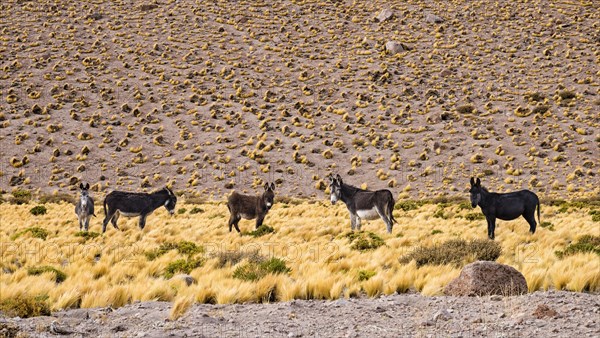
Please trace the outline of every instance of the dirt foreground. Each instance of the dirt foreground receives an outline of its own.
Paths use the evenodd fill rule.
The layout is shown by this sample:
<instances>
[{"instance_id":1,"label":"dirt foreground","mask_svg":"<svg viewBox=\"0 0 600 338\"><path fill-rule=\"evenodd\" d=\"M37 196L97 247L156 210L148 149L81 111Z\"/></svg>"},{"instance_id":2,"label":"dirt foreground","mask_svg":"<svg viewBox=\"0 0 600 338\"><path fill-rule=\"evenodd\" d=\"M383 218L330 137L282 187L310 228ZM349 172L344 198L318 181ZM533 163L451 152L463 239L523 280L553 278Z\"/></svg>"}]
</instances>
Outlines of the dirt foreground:
<instances>
[{"instance_id":1,"label":"dirt foreground","mask_svg":"<svg viewBox=\"0 0 600 338\"><path fill-rule=\"evenodd\" d=\"M0 318L0 327L18 327L19 331L37 337L62 335L73 336L124 337L373 337L598 337L600 333L600 296L595 294L548 291L513 297L424 297L418 294L397 294L378 298L340 299L335 301L301 300L268 304L195 305L185 314L176 321L167 320L172 304L168 302L147 302L131 304L114 310L109 308L83 309L55 312L53 316L24 319L14 318Z\"/></svg>"}]
</instances>

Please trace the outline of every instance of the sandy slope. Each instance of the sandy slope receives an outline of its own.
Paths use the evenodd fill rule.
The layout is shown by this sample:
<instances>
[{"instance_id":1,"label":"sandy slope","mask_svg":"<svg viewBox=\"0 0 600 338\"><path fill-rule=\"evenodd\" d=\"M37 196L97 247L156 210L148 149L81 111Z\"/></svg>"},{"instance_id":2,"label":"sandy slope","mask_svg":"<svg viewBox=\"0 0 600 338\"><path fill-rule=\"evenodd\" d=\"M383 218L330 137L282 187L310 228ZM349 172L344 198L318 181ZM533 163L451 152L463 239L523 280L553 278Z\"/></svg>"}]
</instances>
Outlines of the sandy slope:
<instances>
[{"instance_id":1,"label":"sandy slope","mask_svg":"<svg viewBox=\"0 0 600 338\"><path fill-rule=\"evenodd\" d=\"M91 182L97 190L120 188L130 190L153 189L170 183L178 190L219 198L231 188L251 190L263 180L277 181L280 193L298 196L319 196L319 182L330 172L339 172L354 184L368 183L369 188L393 187L396 195L404 189L409 196L463 195L470 175L479 174L490 188L502 191L528 187L546 197L580 197L598 194L599 123L598 52L600 15L592 1L480 1L408 2L364 1L165 1L149 2L125 1L65 2L9 0L0 4L0 146L2 150L0 188L10 190L16 187L48 192L73 190L80 179ZM387 41L402 42L409 50L391 56L383 51ZM386 7L395 15L384 23L373 20Z\"/></svg>"}]
</instances>

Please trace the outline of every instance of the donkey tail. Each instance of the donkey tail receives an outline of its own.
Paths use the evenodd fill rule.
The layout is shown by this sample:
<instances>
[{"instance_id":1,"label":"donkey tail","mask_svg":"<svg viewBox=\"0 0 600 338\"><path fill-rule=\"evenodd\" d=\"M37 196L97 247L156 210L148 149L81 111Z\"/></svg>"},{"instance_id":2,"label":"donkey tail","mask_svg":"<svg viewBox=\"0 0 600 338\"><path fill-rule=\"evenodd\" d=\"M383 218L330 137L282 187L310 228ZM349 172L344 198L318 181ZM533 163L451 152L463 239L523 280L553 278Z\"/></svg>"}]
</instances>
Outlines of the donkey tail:
<instances>
[{"instance_id":1,"label":"donkey tail","mask_svg":"<svg viewBox=\"0 0 600 338\"><path fill-rule=\"evenodd\" d=\"M108 216L107 211L107 205L106 196L103 201L103 207L105 215L106 216Z\"/></svg>"}]
</instances>

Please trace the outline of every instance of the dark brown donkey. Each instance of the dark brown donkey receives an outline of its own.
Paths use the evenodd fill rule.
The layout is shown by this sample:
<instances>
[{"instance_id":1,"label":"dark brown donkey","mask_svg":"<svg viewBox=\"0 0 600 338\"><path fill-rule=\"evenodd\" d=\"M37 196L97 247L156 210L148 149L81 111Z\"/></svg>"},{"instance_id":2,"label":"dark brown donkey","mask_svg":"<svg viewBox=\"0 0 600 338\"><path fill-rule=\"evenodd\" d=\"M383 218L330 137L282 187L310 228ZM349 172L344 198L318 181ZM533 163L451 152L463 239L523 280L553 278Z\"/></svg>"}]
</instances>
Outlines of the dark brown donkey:
<instances>
[{"instance_id":1,"label":"dark brown donkey","mask_svg":"<svg viewBox=\"0 0 600 338\"><path fill-rule=\"evenodd\" d=\"M264 186L264 191L262 195L258 196L253 196L240 194L234 191L228 198L227 206L231 215L228 223L230 233L232 230L233 225L239 234L240 230L238 226L239 221L243 218L249 220L256 218L256 229L258 229L262 224L267 213L273 205L275 185L274 183L266 183Z\"/></svg>"}]
</instances>

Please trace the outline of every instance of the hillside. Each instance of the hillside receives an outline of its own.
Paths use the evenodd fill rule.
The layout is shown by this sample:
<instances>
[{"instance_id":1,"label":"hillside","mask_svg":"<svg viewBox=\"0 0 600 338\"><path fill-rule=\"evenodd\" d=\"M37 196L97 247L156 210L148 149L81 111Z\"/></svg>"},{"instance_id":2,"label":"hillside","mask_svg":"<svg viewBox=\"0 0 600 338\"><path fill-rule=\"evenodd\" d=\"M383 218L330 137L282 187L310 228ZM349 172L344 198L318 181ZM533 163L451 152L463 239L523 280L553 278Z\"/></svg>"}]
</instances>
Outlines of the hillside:
<instances>
[{"instance_id":1,"label":"hillside","mask_svg":"<svg viewBox=\"0 0 600 338\"><path fill-rule=\"evenodd\" d=\"M600 121L599 68L600 14L594 1L443 1L357 1L115 1L8 1L0 3L0 188L36 190L45 193L73 191L80 180L91 182L95 191L154 189L168 184L188 194L219 199L231 189L250 190L265 181L277 181L279 194L301 197L321 197L322 181L329 172L341 173L348 182L373 188L392 187L396 197L432 197L443 194L464 196L469 177L478 175L491 190L502 192L527 187L548 198L579 198L599 195ZM375 19L384 8L392 11L392 17L381 22ZM400 43L396 54L384 49L389 41Z\"/></svg>"}]
</instances>

